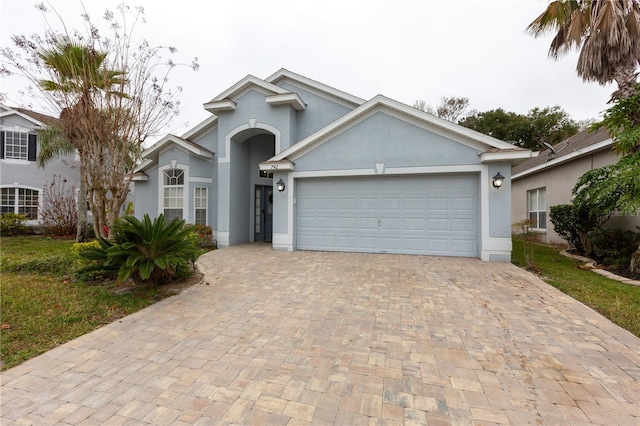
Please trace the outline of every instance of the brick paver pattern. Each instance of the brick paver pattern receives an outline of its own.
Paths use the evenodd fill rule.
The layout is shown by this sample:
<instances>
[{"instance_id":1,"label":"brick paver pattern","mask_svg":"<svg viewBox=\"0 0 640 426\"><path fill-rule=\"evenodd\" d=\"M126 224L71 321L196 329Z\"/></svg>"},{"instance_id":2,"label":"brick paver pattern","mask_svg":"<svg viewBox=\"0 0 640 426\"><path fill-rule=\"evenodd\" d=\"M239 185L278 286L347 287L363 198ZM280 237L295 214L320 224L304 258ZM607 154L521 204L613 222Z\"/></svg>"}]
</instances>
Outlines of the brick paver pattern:
<instances>
[{"instance_id":1,"label":"brick paver pattern","mask_svg":"<svg viewBox=\"0 0 640 426\"><path fill-rule=\"evenodd\" d=\"M204 255L199 262L207 281L3 373L1 392L1 425L24 424L196 424L288 424L397 425L582 424L623 425L640 424L640 340L581 304L511 264L482 262L474 259L374 254L272 251L269 245L255 244L222 249Z\"/></svg>"}]
</instances>

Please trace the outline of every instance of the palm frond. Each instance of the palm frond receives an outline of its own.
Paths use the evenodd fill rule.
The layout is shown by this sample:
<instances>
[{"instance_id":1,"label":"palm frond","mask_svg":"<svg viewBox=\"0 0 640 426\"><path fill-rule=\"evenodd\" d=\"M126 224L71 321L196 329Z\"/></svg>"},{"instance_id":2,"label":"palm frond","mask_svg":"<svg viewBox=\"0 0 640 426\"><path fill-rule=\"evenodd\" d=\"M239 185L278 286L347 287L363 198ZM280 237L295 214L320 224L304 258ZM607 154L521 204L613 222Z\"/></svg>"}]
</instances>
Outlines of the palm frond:
<instances>
[{"instance_id":1,"label":"palm frond","mask_svg":"<svg viewBox=\"0 0 640 426\"><path fill-rule=\"evenodd\" d=\"M39 167L44 168L49 161L56 157L68 155L74 152L75 148L66 138L63 132L58 127L45 126L38 131L38 138L40 147L37 162Z\"/></svg>"},{"instance_id":2,"label":"palm frond","mask_svg":"<svg viewBox=\"0 0 640 426\"><path fill-rule=\"evenodd\" d=\"M538 16L535 20L528 25L525 31L537 38L538 37L559 30L564 27L571 18L573 11L580 9L580 3L575 0L557 0L551 2L542 14Z\"/></svg>"}]
</instances>

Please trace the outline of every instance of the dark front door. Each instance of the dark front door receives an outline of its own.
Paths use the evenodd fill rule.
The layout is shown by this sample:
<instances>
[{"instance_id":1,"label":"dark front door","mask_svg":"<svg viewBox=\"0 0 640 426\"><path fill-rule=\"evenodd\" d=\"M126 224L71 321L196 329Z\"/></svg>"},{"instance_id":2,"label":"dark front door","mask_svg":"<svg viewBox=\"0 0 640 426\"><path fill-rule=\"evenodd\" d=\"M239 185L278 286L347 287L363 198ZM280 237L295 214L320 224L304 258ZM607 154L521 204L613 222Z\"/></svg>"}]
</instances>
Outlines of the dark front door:
<instances>
[{"instance_id":1,"label":"dark front door","mask_svg":"<svg viewBox=\"0 0 640 426\"><path fill-rule=\"evenodd\" d=\"M255 210L254 241L272 241L272 223L273 201L273 186L256 185L255 190Z\"/></svg>"}]
</instances>

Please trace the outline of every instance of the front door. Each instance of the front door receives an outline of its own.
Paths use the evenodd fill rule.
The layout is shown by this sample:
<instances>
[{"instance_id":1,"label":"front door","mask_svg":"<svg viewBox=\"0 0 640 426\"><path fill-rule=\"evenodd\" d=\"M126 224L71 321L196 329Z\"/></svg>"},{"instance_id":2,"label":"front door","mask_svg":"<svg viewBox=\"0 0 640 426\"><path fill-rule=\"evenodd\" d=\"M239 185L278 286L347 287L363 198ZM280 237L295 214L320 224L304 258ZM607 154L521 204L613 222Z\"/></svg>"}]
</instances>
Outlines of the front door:
<instances>
[{"instance_id":1,"label":"front door","mask_svg":"<svg viewBox=\"0 0 640 426\"><path fill-rule=\"evenodd\" d=\"M272 239L272 224L273 202L273 186L256 185L255 190L255 212L254 241L266 241L270 242Z\"/></svg>"}]
</instances>

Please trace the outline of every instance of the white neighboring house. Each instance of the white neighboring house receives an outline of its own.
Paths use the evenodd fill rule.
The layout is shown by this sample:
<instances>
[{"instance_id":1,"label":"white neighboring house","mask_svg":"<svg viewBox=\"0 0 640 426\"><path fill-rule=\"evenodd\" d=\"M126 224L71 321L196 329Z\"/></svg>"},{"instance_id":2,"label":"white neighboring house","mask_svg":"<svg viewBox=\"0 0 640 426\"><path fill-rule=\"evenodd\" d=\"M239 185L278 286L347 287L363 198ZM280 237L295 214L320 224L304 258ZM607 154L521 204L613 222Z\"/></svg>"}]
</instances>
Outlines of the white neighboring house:
<instances>
[{"instance_id":1,"label":"white neighboring house","mask_svg":"<svg viewBox=\"0 0 640 426\"><path fill-rule=\"evenodd\" d=\"M43 198L43 189L46 182L51 183L54 175L67 180L66 188L74 187L79 188L79 160L75 154L53 159L43 168L38 167L37 161L40 145L38 138L38 130L56 118L36 112L21 108L0 105L0 187L1 191L0 214L13 213L26 214L29 219L27 225L37 225L42 218Z\"/></svg>"}]
</instances>

